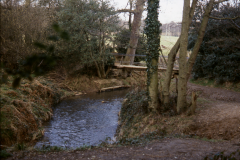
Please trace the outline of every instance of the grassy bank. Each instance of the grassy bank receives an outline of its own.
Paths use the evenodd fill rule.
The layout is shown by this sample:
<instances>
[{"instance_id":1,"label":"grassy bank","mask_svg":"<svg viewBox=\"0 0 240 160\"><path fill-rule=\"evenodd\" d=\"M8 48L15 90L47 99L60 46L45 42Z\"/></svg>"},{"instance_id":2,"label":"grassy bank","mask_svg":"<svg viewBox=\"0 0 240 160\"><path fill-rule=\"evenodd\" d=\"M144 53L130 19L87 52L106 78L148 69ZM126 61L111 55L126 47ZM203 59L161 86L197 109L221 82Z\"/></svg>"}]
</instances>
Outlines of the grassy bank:
<instances>
[{"instance_id":1,"label":"grassy bank","mask_svg":"<svg viewBox=\"0 0 240 160\"><path fill-rule=\"evenodd\" d=\"M165 108L162 114L155 115L147 112L147 108L148 104L146 91L141 90L139 91L134 91L128 95L123 104L119 117L119 124L120 124L118 128L117 133L118 140L125 139L129 139L133 138L140 137L154 133L154 135L163 136L179 135L183 135L189 128L192 122L192 116L187 117L184 115L176 115L176 112L174 110L176 103L176 98L173 96L170 103L172 105L168 108Z\"/></svg>"},{"instance_id":2,"label":"grassy bank","mask_svg":"<svg viewBox=\"0 0 240 160\"><path fill-rule=\"evenodd\" d=\"M7 84L2 84L0 89L1 95L0 101L1 105L1 117L0 121L1 125L1 131L0 135L1 140L1 144L9 146L15 144L21 144L34 141L38 139L43 136L44 130L42 127L42 123L50 119L52 115L52 105L57 103L63 98L67 96L71 96L73 93L60 88L55 84L45 78L36 78L31 82L27 80L23 80L19 88L13 89L11 84L13 79L11 76Z\"/></svg>"},{"instance_id":3,"label":"grassy bank","mask_svg":"<svg viewBox=\"0 0 240 160\"><path fill-rule=\"evenodd\" d=\"M219 88L213 88L206 86L196 85L189 83L188 86L188 95L187 99L190 103L191 98L190 97L193 90L198 95L196 111L194 115L188 116L185 114L176 114L176 93L172 92L170 99L170 104L167 106L162 106L161 111L157 114L148 113L148 104L146 91L137 89L127 95L120 112L119 117L119 126L116 135L118 140L120 141L138 140L150 135L154 137L191 137L209 141L228 140L235 141L239 141L239 129L237 125L240 122L239 101L240 96L238 92L234 92ZM226 88L223 85L222 88Z\"/></svg>"},{"instance_id":4,"label":"grassy bank","mask_svg":"<svg viewBox=\"0 0 240 160\"><path fill-rule=\"evenodd\" d=\"M216 81L202 78L200 78L196 80L192 79L190 81L191 83L200 85L205 86L216 88L218 88L230 90L237 92L240 92L240 83L224 82L226 83L221 84L217 84Z\"/></svg>"}]
</instances>

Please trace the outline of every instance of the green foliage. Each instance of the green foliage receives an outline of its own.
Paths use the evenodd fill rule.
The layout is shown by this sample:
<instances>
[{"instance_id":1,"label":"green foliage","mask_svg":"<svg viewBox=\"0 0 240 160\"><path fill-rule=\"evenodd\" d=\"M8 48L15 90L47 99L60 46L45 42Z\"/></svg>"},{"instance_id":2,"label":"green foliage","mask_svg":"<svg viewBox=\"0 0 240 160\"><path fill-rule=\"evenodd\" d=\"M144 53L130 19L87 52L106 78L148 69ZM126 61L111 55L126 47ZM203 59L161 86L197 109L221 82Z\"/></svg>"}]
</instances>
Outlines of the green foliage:
<instances>
[{"instance_id":1,"label":"green foliage","mask_svg":"<svg viewBox=\"0 0 240 160\"><path fill-rule=\"evenodd\" d=\"M131 31L129 29L125 29L125 28L121 30L118 32L115 38L114 44L115 43L117 45L116 49L118 53L125 54L126 54L130 39ZM147 42L146 35L143 34L142 33L138 39L138 43L135 54L142 55L146 55L146 48ZM140 57L135 57L135 60L133 61L137 62L145 60L145 56L144 58Z\"/></svg>"},{"instance_id":2,"label":"green foliage","mask_svg":"<svg viewBox=\"0 0 240 160\"><path fill-rule=\"evenodd\" d=\"M126 125L130 124L132 119L133 119L135 115L140 114L146 114L148 111L147 106L148 108L147 93L147 92L143 90L141 91L133 91L127 94L126 97L127 99L125 103L124 101L123 107L122 105L120 117L122 122L126 122Z\"/></svg>"},{"instance_id":3,"label":"green foliage","mask_svg":"<svg viewBox=\"0 0 240 160\"><path fill-rule=\"evenodd\" d=\"M147 67L147 78L148 76L147 84L149 87L150 83L151 75L155 72L157 72L158 66L153 66L152 61L152 59L154 59L158 61L160 44L160 28L161 24L158 20L158 16L159 0L149 0L148 3L147 11L148 11L147 17L145 21L146 25L144 31L147 37L147 55L146 59Z\"/></svg>"},{"instance_id":4,"label":"green foliage","mask_svg":"<svg viewBox=\"0 0 240 160\"><path fill-rule=\"evenodd\" d=\"M26 145L23 143L18 143L15 145L15 149L18 150L25 150L26 149Z\"/></svg>"},{"instance_id":5,"label":"green foliage","mask_svg":"<svg viewBox=\"0 0 240 160\"><path fill-rule=\"evenodd\" d=\"M65 63L69 68L73 68L77 65L84 67L90 67L101 68L102 73L106 71L103 68L107 65L113 65L113 58L110 54L111 46L111 42L113 37L113 33L118 30L118 16L117 16L114 8L110 6L109 1L98 1L92 0L88 1L82 0L77 1L73 0L65 0L64 3L64 7L57 13L58 17L58 21L61 27L65 29L71 36L71 40L67 43L59 43L57 50L58 50L58 56L64 59Z\"/></svg>"},{"instance_id":6,"label":"green foliage","mask_svg":"<svg viewBox=\"0 0 240 160\"><path fill-rule=\"evenodd\" d=\"M240 18L233 20L220 20L210 19L207 27L205 35L193 68L193 78L195 79L204 77L216 80L216 82L220 84L227 81L232 82L240 82L240 53L239 42L240 32L238 27L236 27L240 25ZM215 10L212 14L213 17L235 17L240 13L238 8L224 6L216 11ZM200 23L196 22L192 24L194 29L189 37L189 42L188 49L192 49L194 47L194 43L197 37L197 29L199 28L199 24Z\"/></svg>"},{"instance_id":7,"label":"green foliage","mask_svg":"<svg viewBox=\"0 0 240 160\"><path fill-rule=\"evenodd\" d=\"M84 145L75 149L77 151L82 151L87 150L92 148L92 146L88 145Z\"/></svg>"},{"instance_id":8,"label":"green foliage","mask_svg":"<svg viewBox=\"0 0 240 160\"><path fill-rule=\"evenodd\" d=\"M59 152L65 150L61 147L55 146L51 146L47 145L46 147L45 145L40 148L36 148L37 151L44 152Z\"/></svg>"},{"instance_id":9,"label":"green foliage","mask_svg":"<svg viewBox=\"0 0 240 160\"><path fill-rule=\"evenodd\" d=\"M0 158L6 158L11 156L13 155L9 153L5 150L1 150L0 153Z\"/></svg>"}]
</instances>

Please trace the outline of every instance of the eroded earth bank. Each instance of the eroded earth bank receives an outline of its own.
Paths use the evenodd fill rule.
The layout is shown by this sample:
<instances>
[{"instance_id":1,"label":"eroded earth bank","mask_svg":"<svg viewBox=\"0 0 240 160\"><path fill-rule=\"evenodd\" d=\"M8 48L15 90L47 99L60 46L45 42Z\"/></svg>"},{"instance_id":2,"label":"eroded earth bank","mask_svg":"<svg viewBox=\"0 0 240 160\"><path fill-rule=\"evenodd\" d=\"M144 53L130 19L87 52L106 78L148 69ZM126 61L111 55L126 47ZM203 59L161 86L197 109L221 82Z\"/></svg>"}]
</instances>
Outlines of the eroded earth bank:
<instances>
[{"instance_id":1,"label":"eroded earth bank","mask_svg":"<svg viewBox=\"0 0 240 160\"><path fill-rule=\"evenodd\" d=\"M240 93L218 88L207 87L189 83L188 88L189 93L195 91L198 95L198 108L195 115L190 116L178 115L171 115L169 111L168 114L164 115L151 116L142 114L133 116L128 125L124 125L118 129L117 134L120 137L118 143L112 145L103 143L102 145L95 147L88 146L72 150L63 150L59 151L55 149L49 150L33 150L13 152L13 156L7 159L91 159L181 159L187 159L198 160L206 158L206 156L210 158L219 155L223 154L226 156L232 155L235 159L240 159L240 155L239 151L240 147ZM142 124L138 124L141 120Z\"/></svg>"}]
</instances>

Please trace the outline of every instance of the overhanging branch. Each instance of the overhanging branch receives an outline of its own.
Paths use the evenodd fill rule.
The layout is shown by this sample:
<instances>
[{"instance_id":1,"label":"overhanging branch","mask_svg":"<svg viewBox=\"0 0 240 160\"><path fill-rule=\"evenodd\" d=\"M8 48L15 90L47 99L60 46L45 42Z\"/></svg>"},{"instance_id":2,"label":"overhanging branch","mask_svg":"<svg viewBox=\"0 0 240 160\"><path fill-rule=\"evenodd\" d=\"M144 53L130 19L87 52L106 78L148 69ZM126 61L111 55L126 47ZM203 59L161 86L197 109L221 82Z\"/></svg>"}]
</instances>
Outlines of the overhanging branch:
<instances>
[{"instance_id":1,"label":"overhanging branch","mask_svg":"<svg viewBox=\"0 0 240 160\"><path fill-rule=\"evenodd\" d=\"M213 19L222 20L234 20L238 18L240 18L240 16L235 17L231 18L226 17L228 18L224 18L212 17L210 16L209 18Z\"/></svg>"},{"instance_id":2,"label":"overhanging branch","mask_svg":"<svg viewBox=\"0 0 240 160\"><path fill-rule=\"evenodd\" d=\"M239 28L240 30L240 26L237 24L231 19L231 21L235 26L235 28L236 26L239 31L240 31Z\"/></svg>"},{"instance_id":3,"label":"overhanging branch","mask_svg":"<svg viewBox=\"0 0 240 160\"><path fill-rule=\"evenodd\" d=\"M215 1L214 4L218 4L229 0L217 0L219 1Z\"/></svg>"},{"instance_id":4,"label":"overhanging branch","mask_svg":"<svg viewBox=\"0 0 240 160\"><path fill-rule=\"evenodd\" d=\"M135 14L135 10L126 9L122 9L117 11L118 12L127 12Z\"/></svg>"}]
</instances>

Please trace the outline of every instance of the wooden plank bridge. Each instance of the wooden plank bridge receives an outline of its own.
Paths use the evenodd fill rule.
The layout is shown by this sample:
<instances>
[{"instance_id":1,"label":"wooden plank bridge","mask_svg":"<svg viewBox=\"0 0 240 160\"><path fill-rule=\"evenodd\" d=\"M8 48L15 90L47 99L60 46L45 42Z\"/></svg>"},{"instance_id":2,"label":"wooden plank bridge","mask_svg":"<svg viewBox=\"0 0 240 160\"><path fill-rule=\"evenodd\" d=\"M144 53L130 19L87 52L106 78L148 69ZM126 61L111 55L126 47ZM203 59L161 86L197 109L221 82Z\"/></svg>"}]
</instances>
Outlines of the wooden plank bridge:
<instances>
[{"instance_id":1,"label":"wooden plank bridge","mask_svg":"<svg viewBox=\"0 0 240 160\"><path fill-rule=\"evenodd\" d=\"M147 67L146 66L142 66L128 65L122 65L118 63L115 63L114 66L114 68L119 69L133 70L142 71L146 71L147 69ZM159 67L158 66L158 71L161 72L163 72L167 70L167 68ZM173 72L174 73L178 73L179 69L175 69L174 67Z\"/></svg>"},{"instance_id":2,"label":"wooden plank bridge","mask_svg":"<svg viewBox=\"0 0 240 160\"><path fill-rule=\"evenodd\" d=\"M124 56L128 56L130 55L123 54L113 53L113 54L115 57L115 63L113 68L117 69L128 70L145 71L147 70L147 66L143 66L145 65L139 62L133 62L133 64L131 65L125 65L123 64L128 62L123 61L124 57L123 59ZM158 67L158 72L163 72L167 70L167 68L164 61L162 56L161 58L160 56L159 58ZM178 68L178 61L176 60L174 64L173 73L174 74L178 74L179 69ZM147 55L133 55L136 56L140 57L144 57ZM169 57L164 57L166 60ZM119 58L120 57L122 58Z\"/></svg>"}]
</instances>

